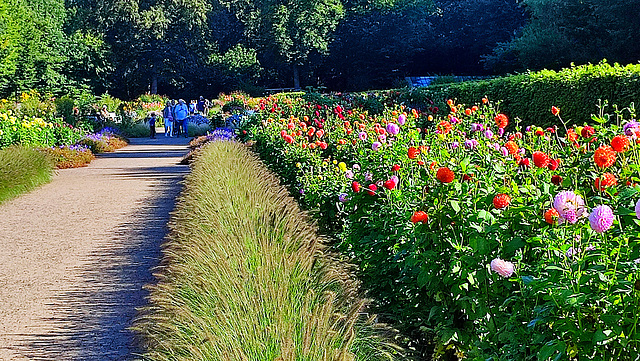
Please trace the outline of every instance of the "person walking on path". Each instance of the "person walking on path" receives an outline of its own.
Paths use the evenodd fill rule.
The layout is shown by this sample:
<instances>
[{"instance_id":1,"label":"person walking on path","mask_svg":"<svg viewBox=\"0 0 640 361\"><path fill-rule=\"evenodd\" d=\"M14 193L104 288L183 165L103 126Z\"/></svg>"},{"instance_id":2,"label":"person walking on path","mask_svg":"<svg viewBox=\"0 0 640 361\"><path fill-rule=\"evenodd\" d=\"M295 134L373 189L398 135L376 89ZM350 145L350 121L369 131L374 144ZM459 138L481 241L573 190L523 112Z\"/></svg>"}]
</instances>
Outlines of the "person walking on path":
<instances>
[{"instance_id":1,"label":"person walking on path","mask_svg":"<svg viewBox=\"0 0 640 361\"><path fill-rule=\"evenodd\" d=\"M167 101L165 108L163 110L163 118L165 129L165 136L173 137L173 111L171 101Z\"/></svg>"},{"instance_id":2,"label":"person walking on path","mask_svg":"<svg viewBox=\"0 0 640 361\"><path fill-rule=\"evenodd\" d=\"M208 113L209 104L207 100L202 96L200 96L198 101L196 105L196 109L198 113L206 117L207 117Z\"/></svg>"},{"instance_id":3,"label":"person walking on path","mask_svg":"<svg viewBox=\"0 0 640 361\"><path fill-rule=\"evenodd\" d=\"M174 111L175 121L178 127L178 136L183 130L184 134L184 138L188 137L186 126L186 121L185 121L189 114L189 110L187 105L183 99L180 99L177 105L175 106Z\"/></svg>"},{"instance_id":4,"label":"person walking on path","mask_svg":"<svg viewBox=\"0 0 640 361\"><path fill-rule=\"evenodd\" d=\"M150 133L150 137L151 139L155 139L156 137L156 114L155 112L151 112L149 120Z\"/></svg>"}]
</instances>

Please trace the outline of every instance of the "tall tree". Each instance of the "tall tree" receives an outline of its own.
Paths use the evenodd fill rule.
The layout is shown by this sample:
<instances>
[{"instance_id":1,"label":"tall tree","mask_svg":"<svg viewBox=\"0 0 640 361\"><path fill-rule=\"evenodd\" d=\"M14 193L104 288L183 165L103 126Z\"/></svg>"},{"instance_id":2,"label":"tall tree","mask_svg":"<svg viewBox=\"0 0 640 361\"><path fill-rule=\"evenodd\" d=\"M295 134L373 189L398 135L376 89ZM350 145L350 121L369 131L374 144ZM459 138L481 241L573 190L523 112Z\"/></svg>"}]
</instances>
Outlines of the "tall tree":
<instances>
[{"instance_id":1,"label":"tall tree","mask_svg":"<svg viewBox=\"0 0 640 361\"><path fill-rule=\"evenodd\" d=\"M640 61L640 22L637 17L640 6L640 0L522 0L522 4L529 15L529 21L518 37L497 47L493 54L487 57L488 65L504 70L555 68L567 66L572 62L577 63L597 62L605 58L612 62L630 63Z\"/></svg>"},{"instance_id":2,"label":"tall tree","mask_svg":"<svg viewBox=\"0 0 640 361\"><path fill-rule=\"evenodd\" d=\"M312 56L326 54L334 32L344 13L341 0L272 0L262 1L240 0L221 0L222 4L235 14L245 27L245 37L249 46L257 49L259 57L266 58L272 58L277 62L286 64L291 68L293 75L294 87L299 88L300 84L299 67L306 65Z\"/></svg>"}]
</instances>

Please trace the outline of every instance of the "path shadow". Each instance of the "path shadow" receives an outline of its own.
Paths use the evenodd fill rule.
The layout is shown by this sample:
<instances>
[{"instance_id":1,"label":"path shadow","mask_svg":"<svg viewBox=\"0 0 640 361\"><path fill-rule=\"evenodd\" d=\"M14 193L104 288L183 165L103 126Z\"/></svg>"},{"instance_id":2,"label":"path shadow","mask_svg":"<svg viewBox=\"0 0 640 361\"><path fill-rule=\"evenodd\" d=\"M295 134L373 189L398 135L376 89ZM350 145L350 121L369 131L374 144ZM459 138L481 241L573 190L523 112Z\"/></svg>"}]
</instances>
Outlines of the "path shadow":
<instances>
[{"instance_id":1,"label":"path shadow","mask_svg":"<svg viewBox=\"0 0 640 361\"><path fill-rule=\"evenodd\" d=\"M24 345L19 346L22 355L32 360L65 360L116 361L133 360L140 352L136 345L134 334L129 330L136 315L136 309L145 305L148 293L142 286L155 282L151 271L158 265L161 254L161 245L168 231L167 224L171 212L175 205L175 200L181 189L181 181L188 170L188 166L171 166L124 169L115 176L154 179L154 197L144 200L141 206L122 223L117 228L111 240L92 255L82 270L83 283L80 288L59 294L49 305L57 312L48 322L56 326L55 331L44 334L29 335Z\"/></svg>"}]
</instances>

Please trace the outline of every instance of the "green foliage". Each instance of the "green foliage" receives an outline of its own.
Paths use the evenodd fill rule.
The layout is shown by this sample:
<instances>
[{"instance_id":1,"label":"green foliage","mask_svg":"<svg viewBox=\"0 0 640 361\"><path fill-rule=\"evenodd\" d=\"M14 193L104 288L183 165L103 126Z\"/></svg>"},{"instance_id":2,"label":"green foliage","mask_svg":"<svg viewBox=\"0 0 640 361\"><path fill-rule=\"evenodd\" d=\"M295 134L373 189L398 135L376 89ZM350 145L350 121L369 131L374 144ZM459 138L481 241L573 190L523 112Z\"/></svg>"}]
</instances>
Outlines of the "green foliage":
<instances>
[{"instance_id":1,"label":"green foliage","mask_svg":"<svg viewBox=\"0 0 640 361\"><path fill-rule=\"evenodd\" d=\"M136 324L145 346L144 358L150 360L327 360L393 360L393 349L361 319L359 313L364 301L358 297L357 288L346 266L323 253L322 241L305 213L301 211L278 181L243 145L229 142L213 142L203 148L190 174L171 224L172 233L165 247L165 254L158 284L151 287L150 304Z\"/></svg>"},{"instance_id":2,"label":"green foliage","mask_svg":"<svg viewBox=\"0 0 640 361\"><path fill-rule=\"evenodd\" d=\"M75 103L73 99L67 95L58 98L54 101L56 109L56 114L62 117L66 123L71 124L76 124L76 116L74 115L74 111Z\"/></svg>"},{"instance_id":3,"label":"green foliage","mask_svg":"<svg viewBox=\"0 0 640 361\"><path fill-rule=\"evenodd\" d=\"M29 191L43 184L49 182L52 174L52 165L48 158L43 154L34 149L17 146L13 146L5 149L0 149L0 203Z\"/></svg>"}]
</instances>

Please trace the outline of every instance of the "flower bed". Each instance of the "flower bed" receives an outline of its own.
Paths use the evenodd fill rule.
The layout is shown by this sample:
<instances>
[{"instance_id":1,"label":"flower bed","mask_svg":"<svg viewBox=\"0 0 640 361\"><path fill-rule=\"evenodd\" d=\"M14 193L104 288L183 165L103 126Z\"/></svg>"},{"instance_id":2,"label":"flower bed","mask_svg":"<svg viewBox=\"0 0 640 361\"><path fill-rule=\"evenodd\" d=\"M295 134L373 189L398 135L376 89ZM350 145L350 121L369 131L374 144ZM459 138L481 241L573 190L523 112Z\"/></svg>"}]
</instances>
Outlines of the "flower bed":
<instances>
[{"instance_id":1,"label":"flower bed","mask_svg":"<svg viewBox=\"0 0 640 361\"><path fill-rule=\"evenodd\" d=\"M638 141L640 126L629 111L595 117L594 124L566 129L512 126L513 132L503 133L510 120L486 99L471 107L449 101L450 114L438 118L397 105L383 108L380 115L369 114L347 102L329 105L284 97L263 98L248 130L257 150L299 195L303 206L314 210L323 229L338 236L337 247L359 265L360 277L382 313L414 338L417 349L425 355L433 352L427 345L435 338L435 356L447 352L470 358L539 359L630 359L640 351L637 310L640 305L640 147ZM561 110L554 107L550 110L562 125Z\"/></svg>"},{"instance_id":2,"label":"flower bed","mask_svg":"<svg viewBox=\"0 0 640 361\"><path fill-rule=\"evenodd\" d=\"M40 149L40 151L46 154L52 161L56 169L60 169L75 168L87 166L95 157L89 148L83 145L68 145L64 146L45 148Z\"/></svg>"}]
</instances>

